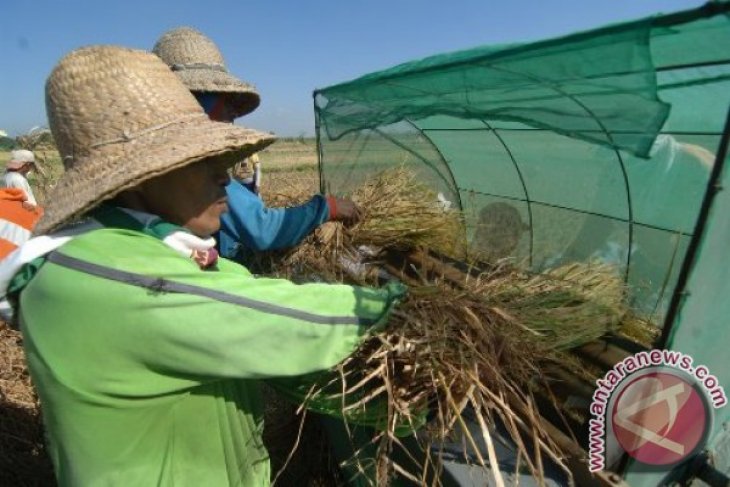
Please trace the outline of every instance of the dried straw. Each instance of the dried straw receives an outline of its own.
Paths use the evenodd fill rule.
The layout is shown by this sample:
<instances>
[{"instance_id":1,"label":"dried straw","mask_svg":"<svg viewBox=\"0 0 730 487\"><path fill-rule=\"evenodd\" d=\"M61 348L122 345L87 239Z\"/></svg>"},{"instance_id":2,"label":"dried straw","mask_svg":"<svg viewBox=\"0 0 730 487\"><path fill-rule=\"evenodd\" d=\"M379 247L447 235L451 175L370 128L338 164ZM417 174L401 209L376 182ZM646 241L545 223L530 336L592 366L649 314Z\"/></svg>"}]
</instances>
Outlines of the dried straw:
<instances>
[{"instance_id":1,"label":"dried straw","mask_svg":"<svg viewBox=\"0 0 730 487\"><path fill-rule=\"evenodd\" d=\"M598 338L618 326L625 314L625 286L613 266L596 263L572 263L551 270L543 274L530 275L523 272L513 271L501 276L493 276L484 292L503 310L508 318L519 326L524 326L538 335L540 340L552 349L564 350L574 348Z\"/></svg>"},{"instance_id":2,"label":"dried straw","mask_svg":"<svg viewBox=\"0 0 730 487\"><path fill-rule=\"evenodd\" d=\"M33 389L26 366L20 333L11 329L4 323L0 322L0 485L55 485L53 471L44 446L44 438L39 403Z\"/></svg>"},{"instance_id":3,"label":"dried straw","mask_svg":"<svg viewBox=\"0 0 730 487\"><path fill-rule=\"evenodd\" d=\"M364 343L357 353L339 365L331 380L313 389L309 401L328 400L341 401L343 417L357 421L370 417L383 429L372 441L379 443L375 473L379 486L396 472L422 485L428 473L441 470L440 457L415 458L406 456L406 462L394 460L402 443L399 437L404 426L422 424L425 413L432 416L427 435L413 435L423 451L430 451L460 431L483 467L491 467L499 484L499 469L493 452L491 432L496 422L502 423L517 446L522 461L537 479L543 480L542 465L544 456L561 465L559 449L542 429L532 396L532 384L542 382L539 364L554 355L537 334L526 332L484 298L490 284L488 280L472 279L468 287L461 289L445 286L423 287L412 290L408 298L394 311L387 328ZM480 435L473 435L466 426L466 415L473 415L479 425ZM439 480L431 478L433 485Z\"/></svg>"}]
</instances>

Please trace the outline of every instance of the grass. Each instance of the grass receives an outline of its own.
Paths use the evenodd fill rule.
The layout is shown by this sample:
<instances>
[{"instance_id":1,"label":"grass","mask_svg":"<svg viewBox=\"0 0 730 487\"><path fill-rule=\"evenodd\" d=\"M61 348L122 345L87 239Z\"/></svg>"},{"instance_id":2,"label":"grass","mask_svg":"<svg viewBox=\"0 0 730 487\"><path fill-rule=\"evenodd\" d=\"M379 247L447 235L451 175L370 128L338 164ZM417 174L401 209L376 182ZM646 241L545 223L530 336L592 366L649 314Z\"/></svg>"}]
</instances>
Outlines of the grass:
<instances>
[{"instance_id":1,"label":"grass","mask_svg":"<svg viewBox=\"0 0 730 487\"><path fill-rule=\"evenodd\" d=\"M297 175L296 179L303 178L314 181L317 168L317 153L314 139L298 138L286 138L281 140L259 153L262 164L264 181L269 180L283 182L292 172ZM34 171L29 177L29 181L40 204L45 206L49 192L63 173L63 168L59 154L54 150L34 151L36 158L43 170L43 174ZM0 150L0 168L3 168L10 158L10 150ZM278 188L279 184L271 183L268 188ZM317 179L316 185L312 190L312 194L316 192L319 184ZM281 177L272 178L268 176L281 173Z\"/></svg>"},{"instance_id":2,"label":"grass","mask_svg":"<svg viewBox=\"0 0 730 487\"><path fill-rule=\"evenodd\" d=\"M281 139L259 153L264 173L270 173L296 171L297 172L315 170L317 166L317 155L315 139Z\"/></svg>"}]
</instances>

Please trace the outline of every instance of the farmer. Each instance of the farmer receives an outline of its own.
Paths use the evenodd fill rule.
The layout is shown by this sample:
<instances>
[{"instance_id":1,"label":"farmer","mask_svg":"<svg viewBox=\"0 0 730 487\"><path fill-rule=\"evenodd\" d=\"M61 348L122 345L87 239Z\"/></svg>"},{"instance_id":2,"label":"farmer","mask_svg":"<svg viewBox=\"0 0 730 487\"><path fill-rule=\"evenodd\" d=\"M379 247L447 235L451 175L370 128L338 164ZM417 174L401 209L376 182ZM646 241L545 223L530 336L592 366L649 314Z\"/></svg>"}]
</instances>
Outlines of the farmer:
<instances>
[{"instance_id":1,"label":"farmer","mask_svg":"<svg viewBox=\"0 0 730 487\"><path fill-rule=\"evenodd\" d=\"M241 183L235 180L226 187L229 202L229 211L223 215L221 230L218 237L221 254L227 257L241 259L246 250L259 250L280 249L296 245L319 225L331 219L349 224L360 220L360 211L352 201L331 196L316 195L306 204L291 208L267 208L261 200ZM152 50L161 58L193 93L198 101L212 120L232 123L234 119L249 113L256 109L260 101L259 95L253 86L232 76L226 69L222 55L216 45L208 38L196 30L186 27L180 27L163 34Z\"/></svg>"},{"instance_id":2,"label":"farmer","mask_svg":"<svg viewBox=\"0 0 730 487\"><path fill-rule=\"evenodd\" d=\"M0 293L7 287L17 307L29 368L42 403L50 454L60 486L231 485L269 485L269 459L261 440L263 406L259 397L258 380L269 377L287 377L329 368L353 352L364 333L385 320L394 301L402 295L401 287L380 290L321 284L297 285L285 280L254 278L246 268L217 256L212 238L227 207L225 187L232 164L272 143L272 136L209 119L191 94L162 61L149 53L110 46L92 46L72 52L53 69L45 88L50 127L67 170L52 193L36 232L51 234L29 240L14 256L15 276L9 265L0 264Z\"/></svg>"},{"instance_id":3,"label":"farmer","mask_svg":"<svg viewBox=\"0 0 730 487\"><path fill-rule=\"evenodd\" d=\"M29 239L33 228L42 214L42 209L38 206L28 209L26 192L18 188L4 188L0 190L0 260L4 259L10 253Z\"/></svg>"},{"instance_id":4,"label":"farmer","mask_svg":"<svg viewBox=\"0 0 730 487\"><path fill-rule=\"evenodd\" d=\"M18 188L1 188L0 193L0 262L30 238L33 228L43 213L41 207L37 206L29 210L25 191ZM12 309L8 301L0 298L0 317L9 323L12 318Z\"/></svg>"},{"instance_id":5,"label":"farmer","mask_svg":"<svg viewBox=\"0 0 730 487\"><path fill-rule=\"evenodd\" d=\"M28 173L35 168L35 158L33 152L26 150L15 150L11 152L11 158L7 163L3 181L6 188L17 188L23 190L25 194L23 205L26 209L31 210L37 206L36 200L30 185L26 177Z\"/></svg>"}]
</instances>

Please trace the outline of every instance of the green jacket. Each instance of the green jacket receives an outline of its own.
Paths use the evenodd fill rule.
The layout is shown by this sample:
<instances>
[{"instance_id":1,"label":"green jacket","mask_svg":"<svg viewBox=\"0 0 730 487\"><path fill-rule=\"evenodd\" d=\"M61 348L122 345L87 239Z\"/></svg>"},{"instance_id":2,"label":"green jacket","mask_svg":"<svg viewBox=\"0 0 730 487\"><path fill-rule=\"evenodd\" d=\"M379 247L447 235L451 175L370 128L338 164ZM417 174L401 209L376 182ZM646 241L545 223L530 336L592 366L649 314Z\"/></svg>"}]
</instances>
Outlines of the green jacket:
<instances>
[{"instance_id":1,"label":"green jacket","mask_svg":"<svg viewBox=\"0 0 730 487\"><path fill-rule=\"evenodd\" d=\"M263 408L258 389L258 379L300 375L332 367L353 352L370 328L384 324L392 304L402 295L402 287L380 290L321 284L296 285L286 280L256 278L242 266L221 258L215 271L201 271L195 262L174 251L157 238L131 230L101 228L78 237L51 254L20 294L20 319L30 371L42 403L50 452L60 485L88 486L101 485L144 486L148 485L241 486L269 485L269 460L261 439Z\"/></svg>"}]
</instances>

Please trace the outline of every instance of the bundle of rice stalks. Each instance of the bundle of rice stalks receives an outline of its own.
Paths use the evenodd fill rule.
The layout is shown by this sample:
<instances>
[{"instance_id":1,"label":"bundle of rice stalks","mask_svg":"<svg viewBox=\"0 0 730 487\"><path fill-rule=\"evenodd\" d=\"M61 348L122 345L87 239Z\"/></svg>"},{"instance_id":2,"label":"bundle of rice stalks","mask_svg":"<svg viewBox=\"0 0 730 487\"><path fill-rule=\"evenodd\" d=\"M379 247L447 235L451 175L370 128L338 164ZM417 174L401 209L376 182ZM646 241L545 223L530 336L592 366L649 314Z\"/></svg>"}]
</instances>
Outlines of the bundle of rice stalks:
<instances>
[{"instance_id":1,"label":"bundle of rice stalks","mask_svg":"<svg viewBox=\"0 0 730 487\"><path fill-rule=\"evenodd\" d=\"M414 172L402 166L382 172L370 179L353 193L352 198L360 207L364 213L361 223L348 230L347 235L354 246L365 245L383 248L399 249L427 248L449 256L462 256L465 237L463 222L460 212L445 208L440 204L437 192L420 182Z\"/></svg>"},{"instance_id":2,"label":"bundle of rice stalks","mask_svg":"<svg viewBox=\"0 0 730 487\"><path fill-rule=\"evenodd\" d=\"M624 336L648 348L654 347L657 340L661 334L661 328L649 318L644 318L634 313L628 313L620 323L618 329L619 334Z\"/></svg>"},{"instance_id":3,"label":"bundle of rice stalks","mask_svg":"<svg viewBox=\"0 0 730 487\"><path fill-rule=\"evenodd\" d=\"M571 349L596 339L616 328L626 313L624 284L614 267L598 263L572 263L551 270L545 273L532 275L513 271L501 276L491 276L484 289L485 296L517 326L522 326L534 333L539 341L556 350Z\"/></svg>"},{"instance_id":4,"label":"bundle of rice stalks","mask_svg":"<svg viewBox=\"0 0 730 487\"><path fill-rule=\"evenodd\" d=\"M358 352L341 364L331 382L317 386L309 396L309 401L331 400L342 403L342 416L359 421L368 417L382 430L373 437L372 444L377 446L376 458L367 465L358 465L376 485L385 485L395 473L419 485L440 484L433 474L441 469L439 455L416 458L410 450L406 453L400 436L404 427L410 426L414 429L422 424L426 415L431 417L426 434L412 435L423 452L433 451L457 433L462 434L481 467L490 467L497 485L505 485L500 473L491 431L496 422L502 424L516 446L519 460L539 481L543 481L543 464L545 457L558 465L562 464L559 450L542 428L531 394L531 385L542 381L539 364L552 356L552 352L533 333L527 333L483 298L487 281L473 280L467 289L437 287L416 289L394 312L387 328L364 343ZM479 426L479 434L473 434L467 424L467 416L473 417ZM398 463L396 449L407 459Z\"/></svg>"},{"instance_id":5,"label":"bundle of rice stalks","mask_svg":"<svg viewBox=\"0 0 730 487\"><path fill-rule=\"evenodd\" d=\"M367 272L363 261L378 262L377 258L383 249L404 250L414 248L430 249L446 255L459 257L464 254L465 234L461 212L441 207L436 191L418 181L415 173L402 167L383 171L371 178L350 196L363 212L360 222L348 228L337 222L327 222L295 248L289 251L254 255L247 262L254 272L291 278L300 277L361 283L373 283L375 271ZM272 197L271 201L287 206L293 202ZM294 202L302 198L298 191L294 196Z\"/></svg>"},{"instance_id":6,"label":"bundle of rice stalks","mask_svg":"<svg viewBox=\"0 0 730 487\"><path fill-rule=\"evenodd\" d=\"M315 172L297 171L298 170L288 171L269 172L264 167L264 174L262 184L262 192L261 197L269 207L289 207L305 203L318 191L319 180Z\"/></svg>"}]
</instances>

